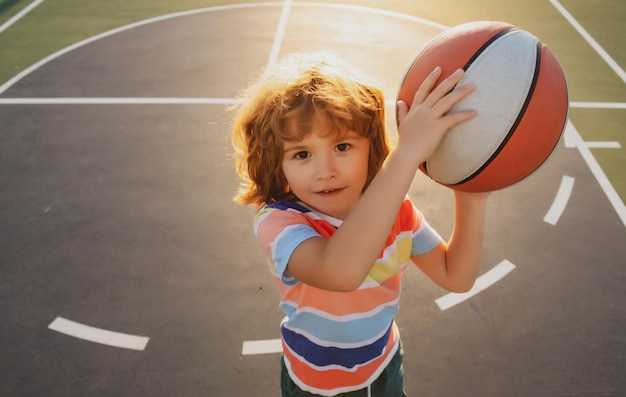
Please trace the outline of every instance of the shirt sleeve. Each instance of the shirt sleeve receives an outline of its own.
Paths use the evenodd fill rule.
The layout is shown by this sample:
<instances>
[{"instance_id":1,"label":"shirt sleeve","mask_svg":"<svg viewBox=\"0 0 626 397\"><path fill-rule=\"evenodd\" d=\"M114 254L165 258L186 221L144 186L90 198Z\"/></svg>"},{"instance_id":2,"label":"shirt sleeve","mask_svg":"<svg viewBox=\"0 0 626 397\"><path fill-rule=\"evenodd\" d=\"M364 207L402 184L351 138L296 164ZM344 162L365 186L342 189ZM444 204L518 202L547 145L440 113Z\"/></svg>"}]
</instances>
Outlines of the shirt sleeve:
<instances>
[{"instance_id":1,"label":"shirt sleeve","mask_svg":"<svg viewBox=\"0 0 626 397\"><path fill-rule=\"evenodd\" d=\"M265 252L271 272L275 277L279 277L284 284L289 285L297 284L299 281L289 274L287 270L287 265L294 250L303 242L308 239L321 236L307 221L302 215L297 212L271 208L265 208L260 210L255 218L254 227L254 231L257 238Z\"/></svg>"},{"instance_id":2,"label":"shirt sleeve","mask_svg":"<svg viewBox=\"0 0 626 397\"><path fill-rule=\"evenodd\" d=\"M430 226L420 211L413 207L414 214L418 221L416 222L417 228L414 232L412 239L411 256L423 254L428 252L437 247L442 240L442 238L436 230Z\"/></svg>"}]
</instances>

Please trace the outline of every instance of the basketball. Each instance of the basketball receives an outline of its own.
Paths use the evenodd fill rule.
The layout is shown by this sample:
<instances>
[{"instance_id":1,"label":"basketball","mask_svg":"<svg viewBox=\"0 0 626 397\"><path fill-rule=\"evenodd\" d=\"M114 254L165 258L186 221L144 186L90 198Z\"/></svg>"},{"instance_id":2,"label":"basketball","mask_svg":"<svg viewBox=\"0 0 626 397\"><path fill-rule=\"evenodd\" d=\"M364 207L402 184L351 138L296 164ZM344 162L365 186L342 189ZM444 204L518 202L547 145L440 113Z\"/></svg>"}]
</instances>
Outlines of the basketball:
<instances>
[{"instance_id":1,"label":"basketball","mask_svg":"<svg viewBox=\"0 0 626 397\"><path fill-rule=\"evenodd\" d=\"M419 169L437 182L456 190L471 192L484 192L498 190L516 183L529 176L543 164L558 144L566 124L569 106L567 83L561 66L549 48L529 32L507 23L490 21L480 21L461 25L445 30L424 47L411 64L400 86L398 97L410 106L417 90L425 78L437 65L442 68L441 80L460 68L465 69L465 76L456 86L475 83L475 91L452 108L451 112L470 109L479 111L476 117L453 127L446 134L434 154Z\"/></svg>"}]
</instances>

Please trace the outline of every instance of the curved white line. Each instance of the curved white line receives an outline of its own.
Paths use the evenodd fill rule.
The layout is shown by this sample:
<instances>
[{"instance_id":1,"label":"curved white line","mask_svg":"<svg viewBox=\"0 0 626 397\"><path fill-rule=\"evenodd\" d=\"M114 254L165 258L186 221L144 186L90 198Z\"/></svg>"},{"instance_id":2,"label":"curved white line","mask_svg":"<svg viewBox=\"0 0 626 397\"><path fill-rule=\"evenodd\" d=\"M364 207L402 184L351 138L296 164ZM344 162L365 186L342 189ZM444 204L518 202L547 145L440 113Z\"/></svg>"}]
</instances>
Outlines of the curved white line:
<instances>
[{"instance_id":1,"label":"curved white line","mask_svg":"<svg viewBox=\"0 0 626 397\"><path fill-rule=\"evenodd\" d=\"M557 223L565 208L566 207L572 192L574 184L574 178L569 176L563 176L561 182L559 189L556 195L551 207L545 216L543 220L547 223L554 225Z\"/></svg>"},{"instance_id":2,"label":"curved white line","mask_svg":"<svg viewBox=\"0 0 626 397\"><path fill-rule=\"evenodd\" d=\"M503 260L503 261L476 279L476 281L472 289L465 293L449 293L435 300L435 302L442 311L454 306L472 297L486 289L501 279L509 273L516 267L509 260Z\"/></svg>"},{"instance_id":3,"label":"curved white line","mask_svg":"<svg viewBox=\"0 0 626 397\"><path fill-rule=\"evenodd\" d=\"M76 49L112 35L149 24L158 22L174 18L214 11L230 9L246 8L256 6L279 6L283 3L262 3L258 4L239 4L210 7L180 12L165 15L140 21L133 23L101 33L66 47L46 57L27 68L0 86L0 96L9 88L24 77L38 69L44 65Z\"/></svg>"},{"instance_id":4,"label":"curved white line","mask_svg":"<svg viewBox=\"0 0 626 397\"><path fill-rule=\"evenodd\" d=\"M10 79L0 86L0 96L2 94L20 80L49 62L76 49L99 40L134 28L169 19L208 12L235 9L272 6L277 7L284 7L284 2L269 2L265 3L248 3L218 6L197 9L174 13L152 18L137 22L107 31L76 43L58 51L46 57L25 69ZM441 29L447 28L447 26L423 19L396 12L367 7L360 6L328 3L305 3L295 3L294 6L305 7L315 7L338 8L352 10L358 10L375 14L394 17L416 22L433 27Z\"/></svg>"},{"instance_id":5,"label":"curved white line","mask_svg":"<svg viewBox=\"0 0 626 397\"><path fill-rule=\"evenodd\" d=\"M443 30L449 28L449 26L418 17L394 11L349 4L333 3L302 2L295 5L302 6L328 8L347 9L373 13L379 15L392 17L409 21L415 22L439 29Z\"/></svg>"},{"instance_id":6,"label":"curved white line","mask_svg":"<svg viewBox=\"0 0 626 397\"><path fill-rule=\"evenodd\" d=\"M138 336L115 332L89 326L65 319L61 317L57 317L47 328L70 336L89 341L116 347L143 351L149 341L149 337Z\"/></svg>"}]
</instances>

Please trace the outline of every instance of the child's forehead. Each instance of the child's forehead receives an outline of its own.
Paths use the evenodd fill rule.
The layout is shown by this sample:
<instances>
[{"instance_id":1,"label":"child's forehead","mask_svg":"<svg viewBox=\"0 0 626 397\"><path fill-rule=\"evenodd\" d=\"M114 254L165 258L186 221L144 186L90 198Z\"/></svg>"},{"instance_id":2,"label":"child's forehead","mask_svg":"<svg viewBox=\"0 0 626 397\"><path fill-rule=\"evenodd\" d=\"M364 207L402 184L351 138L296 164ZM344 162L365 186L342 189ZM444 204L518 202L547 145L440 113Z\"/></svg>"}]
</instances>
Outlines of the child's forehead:
<instances>
[{"instance_id":1,"label":"child's forehead","mask_svg":"<svg viewBox=\"0 0 626 397\"><path fill-rule=\"evenodd\" d=\"M318 113L308 117L294 117L289 119L286 124L286 130L283 139L290 141L300 141L309 135L314 134L324 137L335 138L342 138L348 135L352 131L347 124L331 120L331 116Z\"/></svg>"}]
</instances>

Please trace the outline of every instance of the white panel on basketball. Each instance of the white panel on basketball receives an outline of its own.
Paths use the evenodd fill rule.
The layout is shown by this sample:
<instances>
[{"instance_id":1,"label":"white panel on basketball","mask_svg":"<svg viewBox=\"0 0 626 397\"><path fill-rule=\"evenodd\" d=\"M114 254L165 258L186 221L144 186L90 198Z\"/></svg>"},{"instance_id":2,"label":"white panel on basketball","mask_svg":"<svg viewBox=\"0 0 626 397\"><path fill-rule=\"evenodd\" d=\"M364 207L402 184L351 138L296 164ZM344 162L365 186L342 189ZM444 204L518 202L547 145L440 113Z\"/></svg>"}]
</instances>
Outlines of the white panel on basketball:
<instances>
[{"instance_id":1,"label":"white panel on basketball","mask_svg":"<svg viewBox=\"0 0 626 397\"><path fill-rule=\"evenodd\" d=\"M538 39L524 30L513 30L498 38L485 49L468 68L458 87L473 82L476 87L475 92L458 103L451 112L475 108L479 112L475 118L450 129L433 155L427 162L427 171L432 178L444 184L455 184L463 181L471 176L487 162L496 151L511 129L523 106L532 82L535 69Z\"/></svg>"}]
</instances>

